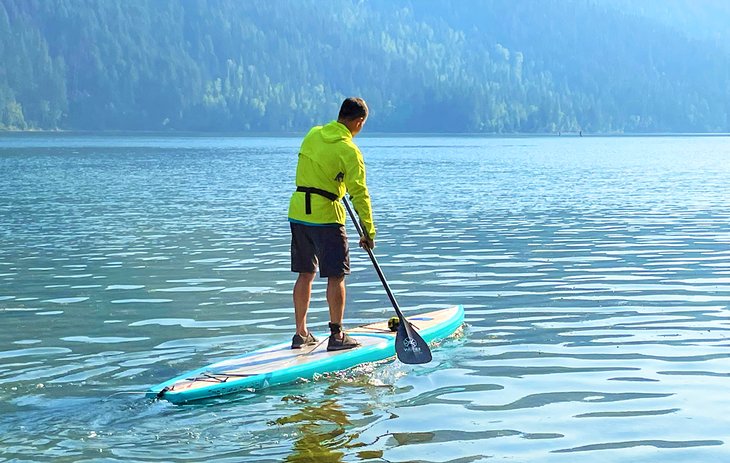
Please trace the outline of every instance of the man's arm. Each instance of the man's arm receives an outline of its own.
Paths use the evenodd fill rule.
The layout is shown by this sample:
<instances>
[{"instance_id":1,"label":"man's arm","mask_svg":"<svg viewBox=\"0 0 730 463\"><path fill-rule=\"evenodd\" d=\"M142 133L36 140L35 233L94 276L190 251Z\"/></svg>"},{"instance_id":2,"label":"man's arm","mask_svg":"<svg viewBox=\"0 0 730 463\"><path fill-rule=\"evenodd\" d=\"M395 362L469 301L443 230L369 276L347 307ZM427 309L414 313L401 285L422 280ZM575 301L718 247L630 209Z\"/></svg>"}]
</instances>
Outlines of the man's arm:
<instances>
[{"instance_id":1,"label":"man's arm","mask_svg":"<svg viewBox=\"0 0 730 463\"><path fill-rule=\"evenodd\" d=\"M369 192L366 183L366 174L364 161L360 152L356 150L351 159L348 159L344 181L348 192L350 194L355 210L362 225L363 229L367 236L365 241L370 248L374 247L374 242L376 230L374 225L372 207ZM359 245L363 246L364 243L362 239Z\"/></svg>"}]
</instances>

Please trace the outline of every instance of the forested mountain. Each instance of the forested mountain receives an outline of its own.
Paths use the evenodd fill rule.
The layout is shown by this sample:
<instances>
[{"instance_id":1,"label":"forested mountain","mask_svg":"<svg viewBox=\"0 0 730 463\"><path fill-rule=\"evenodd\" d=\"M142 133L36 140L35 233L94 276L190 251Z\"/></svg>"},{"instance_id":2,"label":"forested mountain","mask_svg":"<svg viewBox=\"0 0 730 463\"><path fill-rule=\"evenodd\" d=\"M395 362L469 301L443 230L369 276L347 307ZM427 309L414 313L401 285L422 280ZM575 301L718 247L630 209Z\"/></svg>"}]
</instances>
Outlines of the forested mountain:
<instances>
[{"instance_id":1,"label":"forested mountain","mask_svg":"<svg viewBox=\"0 0 730 463\"><path fill-rule=\"evenodd\" d=\"M645 132L730 132L730 48L727 44L730 7L717 0L511 0L0 0L0 129L137 130L292 132L332 119L343 96L362 95L369 103L372 115L367 129L374 132L533 133L580 131L598 133Z\"/></svg>"},{"instance_id":2,"label":"forested mountain","mask_svg":"<svg viewBox=\"0 0 730 463\"><path fill-rule=\"evenodd\" d=\"M698 1L678 0L661 0L657 1L633 0L599 0L604 4L611 7L621 9L631 14L638 15L669 26L675 29L680 33L692 38L707 40L727 49L730 49L730 28L727 23L730 18L730 2L726 0L702 0Z\"/></svg>"}]
</instances>

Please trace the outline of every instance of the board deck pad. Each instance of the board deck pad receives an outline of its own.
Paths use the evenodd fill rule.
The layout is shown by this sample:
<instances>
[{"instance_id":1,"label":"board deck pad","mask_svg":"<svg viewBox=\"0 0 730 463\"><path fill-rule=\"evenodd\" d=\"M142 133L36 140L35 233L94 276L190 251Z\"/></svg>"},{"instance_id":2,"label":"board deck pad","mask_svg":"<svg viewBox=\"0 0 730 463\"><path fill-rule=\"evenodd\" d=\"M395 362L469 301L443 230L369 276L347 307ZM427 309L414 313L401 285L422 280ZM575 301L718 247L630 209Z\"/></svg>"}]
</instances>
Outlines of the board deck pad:
<instances>
[{"instance_id":1,"label":"board deck pad","mask_svg":"<svg viewBox=\"0 0 730 463\"><path fill-rule=\"evenodd\" d=\"M359 342L360 346L352 349L328 352L327 347L328 334L316 335L319 343L293 350L289 342L258 350L233 358L217 362L197 370L191 371L154 387L147 391L147 396L167 400L174 403L182 403L244 391L252 391L280 384L290 383L300 379L311 379L314 375L347 369L362 364L386 359L395 355L395 332L390 331L386 320L347 330L348 334ZM427 343L450 336L463 322L464 315L462 305L406 318L413 326Z\"/></svg>"}]
</instances>

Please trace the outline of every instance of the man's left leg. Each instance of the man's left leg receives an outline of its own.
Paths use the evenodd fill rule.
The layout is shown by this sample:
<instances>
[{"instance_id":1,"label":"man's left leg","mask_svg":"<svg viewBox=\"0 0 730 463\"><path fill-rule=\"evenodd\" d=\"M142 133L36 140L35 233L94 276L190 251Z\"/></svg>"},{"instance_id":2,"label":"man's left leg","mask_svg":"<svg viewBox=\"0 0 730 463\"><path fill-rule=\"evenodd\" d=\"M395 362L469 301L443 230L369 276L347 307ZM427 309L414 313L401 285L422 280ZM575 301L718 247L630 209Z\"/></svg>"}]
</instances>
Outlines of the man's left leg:
<instances>
[{"instance_id":1,"label":"man's left leg","mask_svg":"<svg viewBox=\"0 0 730 463\"><path fill-rule=\"evenodd\" d=\"M295 314L296 333L305 338L309 331L307 327L306 318L310 303L312 286L316 273L304 272L300 273L294 286L293 295Z\"/></svg>"},{"instance_id":2,"label":"man's left leg","mask_svg":"<svg viewBox=\"0 0 730 463\"><path fill-rule=\"evenodd\" d=\"M314 244L309 235L311 230L302 224L290 223L292 235L291 248L291 270L299 274L293 289L293 298L295 317L296 331L292 339L292 348L296 349L316 343L316 338L308 331L306 319L311 297L312 284L316 275L317 263Z\"/></svg>"}]
</instances>

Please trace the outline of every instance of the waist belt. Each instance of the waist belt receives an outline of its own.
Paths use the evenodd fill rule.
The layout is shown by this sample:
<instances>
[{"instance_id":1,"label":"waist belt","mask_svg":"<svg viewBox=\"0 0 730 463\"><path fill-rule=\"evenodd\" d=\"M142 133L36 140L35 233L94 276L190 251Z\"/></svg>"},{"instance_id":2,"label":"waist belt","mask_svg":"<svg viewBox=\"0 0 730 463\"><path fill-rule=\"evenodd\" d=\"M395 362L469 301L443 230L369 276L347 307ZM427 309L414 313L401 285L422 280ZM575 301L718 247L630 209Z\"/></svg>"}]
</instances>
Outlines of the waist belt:
<instances>
[{"instance_id":1,"label":"waist belt","mask_svg":"<svg viewBox=\"0 0 730 463\"><path fill-rule=\"evenodd\" d=\"M334 202L339 199L337 195L328 191L316 188L311 187L307 187L297 186L296 192L305 192L305 212L307 215L311 215L311 194L316 194L324 197Z\"/></svg>"}]
</instances>

